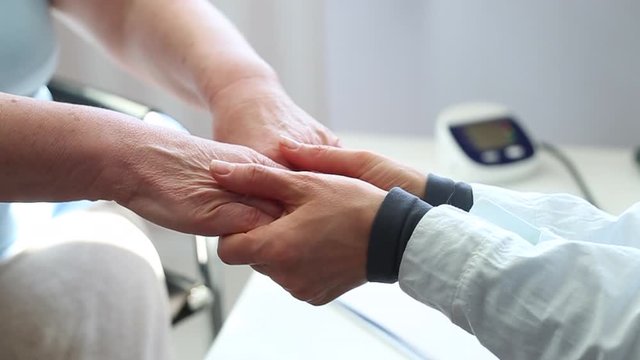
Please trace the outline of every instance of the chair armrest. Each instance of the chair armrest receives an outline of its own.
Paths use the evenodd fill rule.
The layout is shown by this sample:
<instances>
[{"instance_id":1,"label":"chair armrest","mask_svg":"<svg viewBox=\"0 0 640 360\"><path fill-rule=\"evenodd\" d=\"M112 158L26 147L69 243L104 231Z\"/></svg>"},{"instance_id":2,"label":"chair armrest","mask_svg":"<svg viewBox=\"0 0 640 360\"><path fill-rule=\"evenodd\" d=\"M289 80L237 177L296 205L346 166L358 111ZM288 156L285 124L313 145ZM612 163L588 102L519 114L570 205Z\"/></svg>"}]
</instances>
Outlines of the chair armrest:
<instances>
[{"instance_id":1,"label":"chair armrest","mask_svg":"<svg viewBox=\"0 0 640 360\"><path fill-rule=\"evenodd\" d=\"M132 101L121 96L70 81L58 78L54 78L47 85L52 95L54 101L82 105L97 107L122 113L141 119L143 119L150 112L154 110L151 107Z\"/></svg>"},{"instance_id":2,"label":"chair armrest","mask_svg":"<svg viewBox=\"0 0 640 360\"><path fill-rule=\"evenodd\" d=\"M100 90L68 80L58 78L54 78L47 85L54 101L79 105L91 106L118 112L140 119L147 123L164 127L187 133L189 132L178 121L162 112L151 107L103 90Z\"/></svg>"}]
</instances>

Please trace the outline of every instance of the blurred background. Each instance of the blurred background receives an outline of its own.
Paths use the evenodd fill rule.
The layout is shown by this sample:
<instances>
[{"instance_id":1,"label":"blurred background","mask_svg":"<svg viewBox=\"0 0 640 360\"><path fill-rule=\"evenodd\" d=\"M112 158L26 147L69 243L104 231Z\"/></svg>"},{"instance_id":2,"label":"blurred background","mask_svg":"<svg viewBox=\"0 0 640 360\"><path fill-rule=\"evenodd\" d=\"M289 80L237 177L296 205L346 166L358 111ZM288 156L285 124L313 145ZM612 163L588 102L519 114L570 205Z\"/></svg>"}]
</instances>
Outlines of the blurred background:
<instances>
[{"instance_id":1,"label":"blurred background","mask_svg":"<svg viewBox=\"0 0 640 360\"><path fill-rule=\"evenodd\" d=\"M640 103L636 98L640 92L640 25L637 21L640 10L640 3L632 0L540 1L532 2L501 0L476 1L414 0L215 0L215 4L233 20L261 55L276 68L290 94L307 110L337 131L362 131L407 134L431 134L435 115L446 105L466 100L488 100L504 103L516 112L537 138L555 142L585 144L634 145L638 143ZM114 68L95 50L61 27L62 46L74 50L62 52L59 73L71 78L94 84L161 107L181 120L194 133L204 136L211 134L208 116L187 107L163 93L143 85Z\"/></svg>"},{"instance_id":2,"label":"blurred background","mask_svg":"<svg viewBox=\"0 0 640 360\"><path fill-rule=\"evenodd\" d=\"M316 118L338 132L372 132L427 136L433 133L435 115L445 106L463 101L484 100L502 103L513 109L535 138L561 144L635 146L640 144L640 41L640 2L629 0L602 1L594 0L540 0L535 2L506 0L463 1L436 0L214 0L215 4L233 20L261 55L274 66L292 97ZM118 93L164 110L178 119L195 135L211 137L211 123L209 114L184 104L158 89L146 86L116 68L97 50L58 23L62 50L58 75ZM198 358L206 351L207 339L197 319L176 330L179 358ZM191 267L192 250L172 234L159 236L159 249L164 261L174 267ZM225 313L230 310L249 272L246 268L230 268L217 264L215 269L223 285Z\"/></svg>"}]
</instances>

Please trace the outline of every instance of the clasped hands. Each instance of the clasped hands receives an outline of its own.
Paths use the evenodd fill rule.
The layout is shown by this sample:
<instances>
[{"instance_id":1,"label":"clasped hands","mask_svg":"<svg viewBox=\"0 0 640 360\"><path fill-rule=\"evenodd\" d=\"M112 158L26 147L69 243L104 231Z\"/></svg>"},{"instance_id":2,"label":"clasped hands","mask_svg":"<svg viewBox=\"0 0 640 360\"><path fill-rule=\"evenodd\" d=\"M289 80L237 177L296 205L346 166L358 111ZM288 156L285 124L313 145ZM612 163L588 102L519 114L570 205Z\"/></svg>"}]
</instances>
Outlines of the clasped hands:
<instances>
[{"instance_id":1,"label":"clasped hands","mask_svg":"<svg viewBox=\"0 0 640 360\"><path fill-rule=\"evenodd\" d=\"M372 153L337 148L337 137L298 107L282 91L258 91L241 86L230 88L220 93L215 110L215 141L158 129L137 128L126 134L134 140L123 139L122 156L117 156L119 166L105 168L101 177L115 200L147 219L165 227L184 232L206 235L222 235L217 248L221 259L228 264L249 264L256 270L270 277L297 298L316 305L324 304L366 281L366 259L371 225L387 191L397 186L421 197L427 179L424 174Z\"/></svg>"},{"instance_id":2,"label":"clasped hands","mask_svg":"<svg viewBox=\"0 0 640 360\"><path fill-rule=\"evenodd\" d=\"M218 247L218 255L226 264L249 264L257 271L268 276L298 299L314 305L326 304L342 294L366 282L366 259L371 226L387 191L394 187L400 187L418 196L422 196L425 188L426 175L371 152L349 150L323 145L311 145L299 143L283 136L280 142L280 154L293 168L305 171L295 171L258 164L241 164L215 160L211 162L210 171L217 184L232 193L270 202L281 209L281 214L249 231L221 236Z\"/></svg>"}]
</instances>

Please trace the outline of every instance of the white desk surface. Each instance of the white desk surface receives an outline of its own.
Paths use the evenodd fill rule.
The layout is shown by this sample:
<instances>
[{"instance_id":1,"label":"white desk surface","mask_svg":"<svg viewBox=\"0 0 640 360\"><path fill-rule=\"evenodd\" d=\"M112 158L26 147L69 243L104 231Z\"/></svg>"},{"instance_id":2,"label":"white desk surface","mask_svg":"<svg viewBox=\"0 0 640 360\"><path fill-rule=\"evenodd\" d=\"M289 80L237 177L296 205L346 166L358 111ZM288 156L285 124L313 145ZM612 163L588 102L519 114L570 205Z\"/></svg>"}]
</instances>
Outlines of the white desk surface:
<instances>
[{"instance_id":1,"label":"white desk surface","mask_svg":"<svg viewBox=\"0 0 640 360\"><path fill-rule=\"evenodd\" d=\"M296 300L269 279L254 273L207 356L208 360L261 359L383 359L387 360L421 358L413 355L397 342L335 302L322 307L314 307ZM363 307L384 306L387 310L379 313L394 320L392 326L406 328L424 335L423 347L430 349L424 358L441 359L494 359L492 355L478 344L474 338L453 325L442 315L400 293L397 286L382 287L378 284L368 284L347 294L347 300L358 303L369 296L375 300ZM634 163L631 149L622 149L579 147L564 147L565 152L576 164L596 198L605 210L616 215L640 199L640 173ZM367 149L380 153L427 172L442 173L435 162L433 143L428 138L341 134L345 147ZM553 158L542 152L541 163L537 171L525 180L503 186L517 190L547 192L566 192L580 195L578 190L565 168ZM405 312L409 309L417 315L408 317Z\"/></svg>"}]
</instances>

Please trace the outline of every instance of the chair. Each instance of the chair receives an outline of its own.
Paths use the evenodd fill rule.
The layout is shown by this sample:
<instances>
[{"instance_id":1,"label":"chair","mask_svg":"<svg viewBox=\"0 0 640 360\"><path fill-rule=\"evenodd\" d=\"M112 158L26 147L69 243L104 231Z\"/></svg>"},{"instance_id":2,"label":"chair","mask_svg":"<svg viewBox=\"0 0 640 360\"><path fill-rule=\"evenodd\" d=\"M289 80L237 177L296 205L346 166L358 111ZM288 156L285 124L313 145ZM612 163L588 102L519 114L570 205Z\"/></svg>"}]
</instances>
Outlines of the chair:
<instances>
[{"instance_id":1,"label":"chair","mask_svg":"<svg viewBox=\"0 0 640 360\"><path fill-rule=\"evenodd\" d=\"M212 331L214 339L223 324L221 294L220 289L216 286L209 268L209 256L207 238L200 236L194 236L195 260L201 277L201 281L194 280L165 268L166 281L172 317L172 324L176 324L193 314L206 309L210 310ZM58 78L54 78L48 85L54 101L98 107L123 113L137 118L148 123L187 132L185 128L176 120L165 114L148 106L126 99L120 96Z\"/></svg>"}]
</instances>

